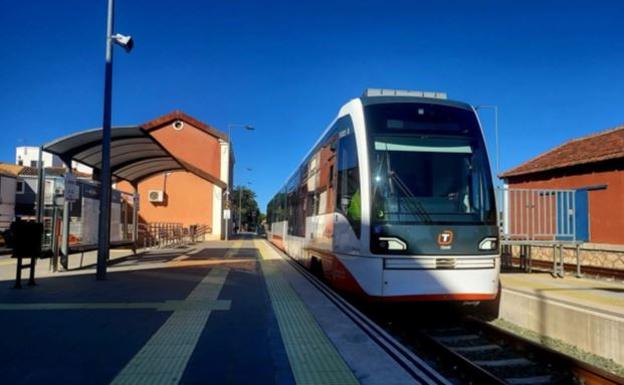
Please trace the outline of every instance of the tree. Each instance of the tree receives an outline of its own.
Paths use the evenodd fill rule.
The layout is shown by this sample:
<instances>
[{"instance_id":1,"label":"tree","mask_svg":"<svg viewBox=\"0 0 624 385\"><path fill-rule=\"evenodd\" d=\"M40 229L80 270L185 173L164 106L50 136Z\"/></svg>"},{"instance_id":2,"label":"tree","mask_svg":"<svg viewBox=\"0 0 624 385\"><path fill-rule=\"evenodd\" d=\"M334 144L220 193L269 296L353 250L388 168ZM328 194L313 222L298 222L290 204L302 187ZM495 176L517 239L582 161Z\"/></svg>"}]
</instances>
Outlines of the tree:
<instances>
[{"instance_id":1,"label":"tree","mask_svg":"<svg viewBox=\"0 0 624 385\"><path fill-rule=\"evenodd\" d=\"M260 223L261 215L256 199L256 194L250 189L244 186L237 186L232 193L230 197L231 201L231 211L235 222L241 230L253 230ZM239 214L239 201L240 203L240 212L241 218L238 218Z\"/></svg>"}]
</instances>

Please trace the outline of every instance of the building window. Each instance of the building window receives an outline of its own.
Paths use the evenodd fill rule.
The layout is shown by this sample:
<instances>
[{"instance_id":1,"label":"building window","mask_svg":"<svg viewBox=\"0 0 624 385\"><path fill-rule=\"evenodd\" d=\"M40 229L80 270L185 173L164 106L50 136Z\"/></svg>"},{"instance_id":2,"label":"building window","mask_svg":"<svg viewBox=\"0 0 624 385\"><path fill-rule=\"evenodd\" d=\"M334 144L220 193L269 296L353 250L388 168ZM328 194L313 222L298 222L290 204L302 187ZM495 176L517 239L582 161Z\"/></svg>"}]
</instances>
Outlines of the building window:
<instances>
[{"instance_id":1,"label":"building window","mask_svg":"<svg viewBox=\"0 0 624 385\"><path fill-rule=\"evenodd\" d=\"M17 181L16 186L16 193L21 194L23 194L25 189L25 185L23 181Z\"/></svg>"},{"instance_id":2,"label":"building window","mask_svg":"<svg viewBox=\"0 0 624 385\"><path fill-rule=\"evenodd\" d=\"M23 166L23 160L21 159L19 159L17 163L18 163L19 166Z\"/></svg>"},{"instance_id":3,"label":"building window","mask_svg":"<svg viewBox=\"0 0 624 385\"><path fill-rule=\"evenodd\" d=\"M34 160L31 160L30 163L30 167L38 167L38 161Z\"/></svg>"}]
</instances>

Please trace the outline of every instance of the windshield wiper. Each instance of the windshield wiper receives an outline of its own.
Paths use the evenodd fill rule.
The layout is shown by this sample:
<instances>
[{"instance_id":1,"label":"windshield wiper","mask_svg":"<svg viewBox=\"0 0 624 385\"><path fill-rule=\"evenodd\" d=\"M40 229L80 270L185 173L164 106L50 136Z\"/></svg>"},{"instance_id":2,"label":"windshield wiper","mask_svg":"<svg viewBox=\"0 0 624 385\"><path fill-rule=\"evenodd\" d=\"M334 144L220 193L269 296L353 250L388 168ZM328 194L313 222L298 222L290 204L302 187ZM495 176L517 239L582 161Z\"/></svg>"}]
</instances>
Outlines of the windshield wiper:
<instances>
[{"instance_id":1,"label":"windshield wiper","mask_svg":"<svg viewBox=\"0 0 624 385\"><path fill-rule=\"evenodd\" d=\"M407 185L401 179L396 172L390 170L389 176L391 181L394 181L402 192L403 192L408 199L405 200L405 202L414 214L420 218L423 222L428 224L432 222L431 217L422 204L419 200L411 200L416 198Z\"/></svg>"},{"instance_id":2,"label":"windshield wiper","mask_svg":"<svg viewBox=\"0 0 624 385\"><path fill-rule=\"evenodd\" d=\"M378 165L377 174L379 175L383 166L385 166L389 184L389 192L392 196L396 194L399 201L399 216L400 214L400 199L395 191L394 184L400 189L407 198L405 202L412 214L416 215L423 223L433 223L428 213L419 200L414 200L416 198L409 188L401 179L395 171L391 168L389 152L387 146L383 154L383 159L380 159ZM373 198L377 195L377 186L375 183L375 187L373 190Z\"/></svg>"}]
</instances>

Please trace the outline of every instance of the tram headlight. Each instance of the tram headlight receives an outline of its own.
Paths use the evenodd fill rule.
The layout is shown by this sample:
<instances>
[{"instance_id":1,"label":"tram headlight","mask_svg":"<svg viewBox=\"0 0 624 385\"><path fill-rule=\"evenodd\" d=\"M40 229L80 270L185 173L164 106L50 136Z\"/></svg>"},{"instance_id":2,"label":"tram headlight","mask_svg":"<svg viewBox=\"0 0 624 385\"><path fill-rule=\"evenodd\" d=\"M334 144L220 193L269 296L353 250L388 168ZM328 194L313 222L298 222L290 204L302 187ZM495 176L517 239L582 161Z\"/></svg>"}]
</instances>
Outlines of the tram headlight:
<instances>
[{"instance_id":1,"label":"tram headlight","mask_svg":"<svg viewBox=\"0 0 624 385\"><path fill-rule=\"evenodd\" d=\"M479 250L489 251L494 250L496 250L498 246L498 239L495 237L487 237L483 239L482 239L479 244Z\"/></svg>"}]
</instances>

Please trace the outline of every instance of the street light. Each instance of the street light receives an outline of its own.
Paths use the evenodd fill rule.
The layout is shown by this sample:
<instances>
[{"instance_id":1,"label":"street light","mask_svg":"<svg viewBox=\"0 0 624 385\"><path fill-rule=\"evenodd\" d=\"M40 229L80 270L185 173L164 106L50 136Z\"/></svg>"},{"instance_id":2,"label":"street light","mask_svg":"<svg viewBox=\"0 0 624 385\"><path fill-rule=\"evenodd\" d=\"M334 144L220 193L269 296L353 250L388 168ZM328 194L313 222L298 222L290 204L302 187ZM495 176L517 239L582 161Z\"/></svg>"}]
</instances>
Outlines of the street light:
<instances>
[{"instance_id":1,"label":"street light","mask_svg":"<svg viewBox=\"0 0 624 385\"><path fill-rule=\"evenodd\" d=\"M110 225L111 189L110 151L111 139L112 72L113 43L121 46L126 52L130 52L135 44L132 37L119 34L113 34L114 10L114 0L108 0L106 43L105 81L104 86L104 102L102 132L101 166L100 175L100 198L99 213L98 236L98 248L96 274L96 280L104 280L106 277L106 265L109 255Z\"/></svg>"},{"instance_id":2,"label":"street light","mask_svg":"<svg viewBox=\"0 0 624 385\"><path fill-rule=\"evenodd\" d=\"M500 173L500 163L499 158L500 154L499 149L499 142L498 119L498 105L478 105L474 107L476 110L483 109L491 109L494 111L495 129L495 142L496 164L496 174Z\"/></svg>"},{"instance_id":3,"label":"street light","mask_svg":"<svg viewBox=\"0 0 624 385\"><path fill-rule=\"evenodd\" d=\"M255 127L249 124L234 124L230 123L227 125L228 129L228 136L230 152L232 148L232 128L243 128L246 130L251 131L255 130ZM229 220L226 216L225 221L225 229L226 227L225 236L225 240L228 241L229 225ZM226 196L228 207L229 208L230 191L231 187L228 180L228 185L226 189Z\"/></svg>"}]
</instances>

